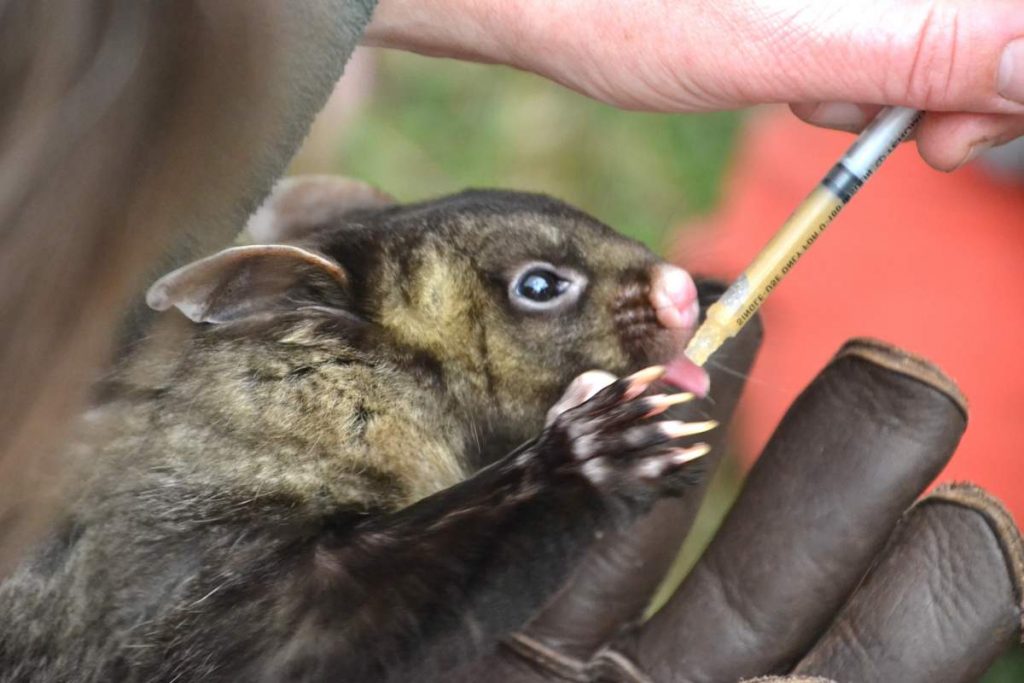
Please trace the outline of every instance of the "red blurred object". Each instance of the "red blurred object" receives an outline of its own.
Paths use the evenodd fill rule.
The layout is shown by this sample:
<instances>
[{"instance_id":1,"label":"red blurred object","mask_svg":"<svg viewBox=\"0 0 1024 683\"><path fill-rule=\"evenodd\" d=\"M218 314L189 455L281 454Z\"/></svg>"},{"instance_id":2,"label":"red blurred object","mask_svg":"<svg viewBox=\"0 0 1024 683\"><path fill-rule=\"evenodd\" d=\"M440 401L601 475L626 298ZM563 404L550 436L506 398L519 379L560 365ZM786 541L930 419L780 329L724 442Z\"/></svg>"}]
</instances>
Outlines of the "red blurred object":
<instances>
[{"instance_id":1,"label":"red blurred object","mask_svg":"<svg viewBox=\"0 0 1024 683\"><path fill-rule=\"evenodd\" d=\"M1020 524L1024 521L1024 186L998 182L979 168L969 167L948 175L929 169L909 145L897 150L874 176L762 307L767 336L738 412L742 452L758 454L788 405L845 340L856 335L880 338L933 360L956 380L970 402L969 426L959 450L938 480L970 480L987 488L1007 504ZM674 249L675 259L697 273L734 278L852 142L852 136L815 129L800 122L786 112L772 110L750 122L726 187L724 207L700 228L688 232Z\"/></svg>"}]
</instances>

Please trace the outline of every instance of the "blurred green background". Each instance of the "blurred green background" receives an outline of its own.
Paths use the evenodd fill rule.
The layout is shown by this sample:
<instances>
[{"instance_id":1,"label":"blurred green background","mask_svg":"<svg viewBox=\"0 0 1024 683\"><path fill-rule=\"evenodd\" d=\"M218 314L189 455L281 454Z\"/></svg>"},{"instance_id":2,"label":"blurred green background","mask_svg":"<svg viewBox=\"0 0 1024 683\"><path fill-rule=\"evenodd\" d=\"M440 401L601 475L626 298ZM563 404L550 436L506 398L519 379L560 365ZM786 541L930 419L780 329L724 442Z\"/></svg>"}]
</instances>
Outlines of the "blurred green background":
<instances>
[{"instance_id":1,"label":"blurred green background","mask_svg":"<svg viewBox=\"0 0 1024 683\"><path fill-rule=\"evenodd\" d=\"M362 53L354 66L365 71L353 92L339 94L363 100L354 113L344 111L342 132L333 134L329 121L309 142L330 149L304 150L295 166L296 171L327 170L345 173L376 184L407 202L473 187L498 187L544 192L571 202L620 230L660 250L671 227L692 214L710 211L718 201L721 183L741 120L737 113L678 116L623 112L582 97L531 75L504 68L421 58L404 53Z\"/></svg>"},{"instance_id":2,"label":"blurred green background","mask_svg":"<svg viewBox=\"0 0 1024 683\"><path fill-rule=\"evenodd\" d=\"M340 173L365 180L408 202L475 187L499 187L542 192L564 199L663 254L687 218L712 211L720 200L723 181L743 121L740 113L660 115L620 111L592 101L536 77L504 68L422 58L410 54L361 50L354 58L336 95L314 127L310 138L292 166L292 173ZM667 595L697 559L739 491L742 474L735 459L727 459L714 481L701 514L661 595ZM983 683L1024 682L1024 650L1018 650L995 664Z\"/></svg>"}]
</instances>

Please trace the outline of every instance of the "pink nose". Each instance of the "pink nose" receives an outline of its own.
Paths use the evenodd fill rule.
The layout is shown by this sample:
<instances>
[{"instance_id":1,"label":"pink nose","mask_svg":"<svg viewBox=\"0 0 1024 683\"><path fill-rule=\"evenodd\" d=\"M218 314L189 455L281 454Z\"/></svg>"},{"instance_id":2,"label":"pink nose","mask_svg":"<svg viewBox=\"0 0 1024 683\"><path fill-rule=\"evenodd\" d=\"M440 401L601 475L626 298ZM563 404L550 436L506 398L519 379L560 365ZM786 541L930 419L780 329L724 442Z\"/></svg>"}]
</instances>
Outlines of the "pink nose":
<instances>
[{"instance_id":1,"label":"pink nose","mask_svg":"<svg viewBox=\"0 0 1024 683\"><path fill-rule=\"evenodd\" d=\"M659 264L652 269L649 299L660 324L667 329L691 329L695 327L699 314L696 286L691 276L683 269L667 264Z\"/></svg>"}]
</instances>

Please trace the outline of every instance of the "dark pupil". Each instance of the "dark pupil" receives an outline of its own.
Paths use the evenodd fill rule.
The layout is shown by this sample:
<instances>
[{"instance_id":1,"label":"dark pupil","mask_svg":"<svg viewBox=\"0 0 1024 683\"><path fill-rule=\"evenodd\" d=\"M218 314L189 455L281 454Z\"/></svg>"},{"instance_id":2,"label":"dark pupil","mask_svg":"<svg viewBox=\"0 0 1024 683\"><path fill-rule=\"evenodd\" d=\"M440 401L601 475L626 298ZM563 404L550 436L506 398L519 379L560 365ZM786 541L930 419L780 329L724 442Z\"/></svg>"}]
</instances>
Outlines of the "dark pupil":
<instances>
[{"instance_id":1,"label":"dark pupil","mask_svg":"<svg viewBox=\"0 0 1024 683\"><path fill-rule=\"evenodd\" d=\"M569 282L548 271L537 270L528 272L521 281L519 287L519 294L531 300L541 302L547 302L565 292L569 285Z\"/></svg>"}]
</instances>

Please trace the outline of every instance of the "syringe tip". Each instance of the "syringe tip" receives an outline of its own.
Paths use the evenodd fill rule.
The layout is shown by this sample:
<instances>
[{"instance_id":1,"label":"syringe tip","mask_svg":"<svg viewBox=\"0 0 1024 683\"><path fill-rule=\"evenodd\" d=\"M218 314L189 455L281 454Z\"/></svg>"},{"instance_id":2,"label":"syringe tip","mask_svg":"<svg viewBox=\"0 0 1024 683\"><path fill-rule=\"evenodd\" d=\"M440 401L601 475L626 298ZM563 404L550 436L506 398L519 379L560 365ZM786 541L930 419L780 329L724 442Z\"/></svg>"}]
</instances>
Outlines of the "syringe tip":
<instances>
[{"instance_id":1,"label":"syringe tip","mask_svg":"<svg viewBox=\"0 0 1024 683\"><path fill-rule=\"evenodd\" d=\"M711 355L724 343L726 337L720 329L709 320L706 320L691 339L685 351L685 355L696 365L703 366Z\"/></svg>"}]
</instances>

